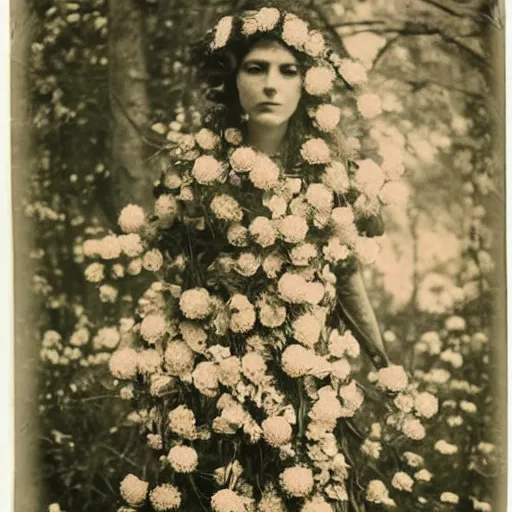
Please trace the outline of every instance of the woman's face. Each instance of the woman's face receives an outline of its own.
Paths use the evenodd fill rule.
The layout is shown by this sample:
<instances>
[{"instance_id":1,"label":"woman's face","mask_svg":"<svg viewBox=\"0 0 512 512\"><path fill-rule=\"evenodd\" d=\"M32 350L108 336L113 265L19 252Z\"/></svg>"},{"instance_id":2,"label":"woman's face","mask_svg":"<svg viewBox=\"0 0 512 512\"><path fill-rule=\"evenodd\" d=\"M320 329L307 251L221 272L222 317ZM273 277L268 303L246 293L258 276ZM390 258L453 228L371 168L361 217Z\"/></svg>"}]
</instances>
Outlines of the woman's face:
<instances>
[{"instance_id":1,"label":"woman's face","mask_svg":"<svg viewBox=\"0 0 512 512\"><path fill-rule=\"evenodd\" d=\"M302 77L295 56L288 50L277 42L273 41L265 41L255 45L243 59L237 77L237 85L240 103L250 121L265 126L280 126L287 122L295 111L301 97L302 85Z\"/></svg>"}]
</instances>

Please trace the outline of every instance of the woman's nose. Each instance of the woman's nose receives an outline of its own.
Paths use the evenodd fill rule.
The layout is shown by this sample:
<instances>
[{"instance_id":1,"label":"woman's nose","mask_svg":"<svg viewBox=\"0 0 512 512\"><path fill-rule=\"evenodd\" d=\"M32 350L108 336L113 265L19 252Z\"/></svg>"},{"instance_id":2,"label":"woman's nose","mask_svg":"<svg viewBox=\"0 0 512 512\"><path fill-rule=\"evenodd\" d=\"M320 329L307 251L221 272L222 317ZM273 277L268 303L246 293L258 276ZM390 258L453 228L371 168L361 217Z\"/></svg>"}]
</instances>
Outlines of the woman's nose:
<instances>
[{"instance_id":1,"label":"woman's nose","mask_svg":"<svg viewBox=\"0 0 512 512\"><path fill-rule=\"evenodd\" d=\"M271 86L265 86L264 89L264 93L267 97L271 98L272 97L276 94L277 91L276 91L275 87Z\"/></svg>"}]
</instances>

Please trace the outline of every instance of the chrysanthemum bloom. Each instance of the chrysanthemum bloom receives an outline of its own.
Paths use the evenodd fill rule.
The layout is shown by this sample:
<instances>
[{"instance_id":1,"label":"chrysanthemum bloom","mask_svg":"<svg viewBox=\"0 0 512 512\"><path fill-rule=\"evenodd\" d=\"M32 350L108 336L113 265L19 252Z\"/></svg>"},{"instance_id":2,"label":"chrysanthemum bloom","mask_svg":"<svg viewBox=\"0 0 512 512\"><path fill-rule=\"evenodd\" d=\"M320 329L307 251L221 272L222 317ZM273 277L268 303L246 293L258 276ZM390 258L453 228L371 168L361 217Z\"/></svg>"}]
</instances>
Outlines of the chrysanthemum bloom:
<instances>
[{"instance_id":1,"label":"chrysanthemum bloom","mask_svg":"<svg viewBox=\"0 0 512 512\"><path fill-rule=\"evenodd\" d=\"M211 499L211 504L213 512L246 512L246 507L245 502L242 497L237 494L233 491L229 489L222 489L214 494Z\"/></svg>"},{"instance_id":2,"label":"chrysanthemum bloom","mask_svg":"<svg viewBox=\"0 0 512 512\"><path fill-rule=\"evenodd\" d=\"M282 354L281 362L284 372L291 377L300 377L308 374L312 366L312 355L314 355L313 351L309 350L302 346L297 344L294 344L287 347Z\"/></svg>"},{"instance_id":3,"label":"chrysanthemum bloom","mask_svg":"<svg viewBox=\"0 0 512 512\"><path fill-rule=\"evenodd\" d=\"M151 434L151 433L147 435L147 443L150 448L156 450L161 450L163 447L163 440L161 435L157 434Z\"/></svg>"},{"instance_id":4,"label":"chrysanthemum bloom","mask_svg":"<svg viewBox=\"0 0 512 512\"><path fill-rule=\"evenodd\" d=\"M194 448L187 446L175 446L169 450L168 458L174 470L179 473L190 473L196 470L198 465L198 454Z\"/></svg>"},{"instance_id":5,"label":"chrysanthemum bloom","mask_svg":"<svg viewBox=\"0 0 512 512\"><path fill-rule=\"evenodd\" d=\"M94 263L89 264L86 268L84 272L86 280L93 283L97 283L101 282L104 278L104 265L95 261Z\"/></svg>"},{"instance_id":6,"label":"chrysanthemum bloom","mask_svg":"<svg viewBox=\"0 0 512 512\"><path fill-rule=\"evenodd\" d=\"M261 300L258 304L259 310L259 318L262 325L266 327L275 328L281 326L285 321L287 317L287 312L286 307L274 302L269 302L265 300Z\"/></svg>"},{"instance_id":7,"label":"chrysanthemum bloom","mask_svg":"<svg viewBox=\"0 0 512 512\"><path fill-rule=\"evenodd\" d=\"M173 485L165 483L158 486L150 491L149 498L151 505L156 512L165 512L178 509L181 506L182 498L181 492Z\"/></svg>"},{"instance_id":8,"label":"chrysanthemum bloom","mask_svg":"<svg viewBox=\"0 0 512 512\"><path fill-rule=\"evenodd\" d=\"M238 201L228 194L222 194L214 197L210 205L210 207L214 215L217 219L232 222L240 222L243 217L243 212Z\"/></svg>"},{"instance_id":9,"label":"chrysanthemum bloom","mask_svg":"<svg viewBox=\"0 0 512 512\"><path fill-rule=\"evenodd\" d=\"M449 426L453 428L453 427L457 427L462 425L464 422L463 418L460 416L449 416L446 421Z\"/></svg>"},{"instance_id":10,"label":"chrysanthemum bloom","mask_svg":"<svg viewBox=\"0 0 512 512\"><path fill-rule=\"evenodd\" d=\"M329 239L327 244L323 246L322 251L327 262L336 263L340 261L346 260L350 254L350 249L346 244L342 244L339 238L333 237Z\"/></svg>"},{"instance_id":11,"label":"chrysanthemum bloom","mask_svg":"<svg viewBox=\"0 0 512 512\"><path fill-rule=\"evenodd\" d=\"M288 215L279 220L277 225L279 232L285 242L297 244L305 240L308 230L308 225L306 219L300 216L294 215Z\"/></svg>"},{"instance_id":12,"label":"chrysanthemum bloom","mask_svg":"<svg viewBox=\"0 0 512 512\"><path fill-rule=\"evenodd\" d=\"M185 342L178 340L174 340L169 343L164 354L165 365L170 375L181 377L191 373L194 367L195 354L188 346Z\"/></svg>"},{"instance_id":13,"label":"chrysanthemum bloom","mask_svg":"<svg viewBox=\"0 0 512 512\"><path fill-rule=\"evenodd\" d=\"M321 131L328 132L333 131L339 123L341 115L341 112L339 108L331 104L324 104L320 105L314 113L314 117L315 123Z\"/></svg>"},{"instance_id":14,"label":"chrysanthemum bloom","mask_svg":"<svg viewBox=\"0 0 512 512\"><path fill-rule=\"evenodd\" d=\"M435 396L430 393L426 392L422 392L417 395L414 399L414 407L419 415L426 418L430 418L434 416L438 412L439 408L438 400Z\"/></svg>"},{"instance_id":15,"label":"chrysanthemum bloom","mask_svg":"<svg viewBox=\"0 0 512 512\"><path fill-rule=\"evenodd\" d=\"M380 369L378 373L378 379L377 386L383 389L395 392L402 391L407 387L408 383L408 378L406 373L403 367L399 365L392 365L385 368Z\"/></svg>"},{"instance_id":16,"label":"chrysanthemum bloom","mask_svg":"<svg viewBox=\"0 0 512 512\"><path fill-rule=\"evenodd\" d=\"M317 495L311 499L306 501L299 512L333 512L334 509L332 507L322 496Z\"/></svg>"},{"instance_id":17,"label":"chrysanthemum bloom","mask_svg":"<svg viewBox=\"0 0 512 512\"><path fill-rule=\"evenodd\" d=\"M300 152L303 159L310 164L325 164L329 162L331 158L329 146L327 144L323 139L319 138L316 138L305 141L301 148Z\"/></svg>"},{"instance_id":18,"label":"chrysanthemum bloom","mask_svg":"<svg viewBox=\"0 0 512 512\"><path fill-rule=\"evenodd\" d=\"M311 67L306 73L304 80L304 87L307 93L314 96L321 96L329 93L332 89L335 77L334 71L327 67L323 66Z\"/></svg>"},{"instance_id":19,"label":"chrysanthemum bloom","mask_svg":"<svg viewBox=\"0 0 512 512\"><path fill-rule=\"evenodd\" d=\"M440 496L440 501L444 503L457 504L459 503L459 497L457 494L450 492L443 492Z\"/></svg>"},{"instance_id":20,"label":"chrysanthemum bloom","mask_svg":"<svg viewBox=\"0 0 512 512\"><path fill-rule=\"evenodd\" d=\"M350 59L342 59L339 64L338 67L339 72L348 83L353 86L358 86L363 84L367 82L367 73L364 67L361 63L354 61Z\"/></svg>"},{"instance_id":21,"label":"chrysanthemum bloom","mask_svg":"<svg viewBox=\"0 0 512 512\"><path fill-rule=\"evenodd\" d=\"M139 354L138 368L141 373L146 375L154 373L160 368L162 361L160 354L154 349L149 349L147 350L142 350Z\"/></svg>"},{"instance_id":22,"label":"chrysanthemum bloom","mask_svg":"<svg viewBox=\"0 0 512 512\"><path fill-rule=\"evenodd\" d=\"M362 236L364 237L358 237L355 241L354 247L354 251L360 263L364 265L368 265L374 263L377 259L380 251L380 247L378 242L376 238Z\"/></svg>"},{"instance_id":23,"label":"chrysanthemum bloom","mask_svg":"<svg viewBox=\"0 0 512 512\"><path fill-rule=\"evenodd\" d=\"M254 219L251 223L249 227L249 232L252 237L259 246L263 247L269 247L275 243L277 234L272 222L266 217L260 216Z\"/></svg>"},{"instance_id":24,"label":"chrysanthemum bloom","mask_svg":"<svg viewBox=\"0 0 512 512\"><path fill-rule=\"evenodd\" d=\"M158 397L162 396L162 394L167 392L174 388L176 384L176 379L168 375L152 374L150 377L150 385L149 389L151 396Z\"/></svg>"},{"instance_id":25,"label":"chrysanthemum bloom","mask_svg":"<svg viewBox=\"0 0 512 512\"><path fill-rule=\"evenodd\" d=\"M138 364L138 354L134 349L128 348L123 348L113 353L109 361L109 368L110 372L115 378L124 379L133 379L137 376Z\"/></svg>"},{"instance_id":26,"label":"chrysanthemum bloom","mask_svg":"<svg viewBox=\"0 0 512 512\"><path fill-rule=\"evenodd\" d=\"M246 227L239 223L235 223L230 225L228 229L226 234L228 242L232 245L236 247L246 247L248 244L248 235L249 231Z\"/></svg>"},{"instance_id":27,"label":"chrysanthemum bloom","mask_svg":"<svg viewBox=\"0 0 512 512\"><path fill-rule=\"evenodd\" d=\"M462 331L466 329L466 324L465 319L459 316L453 315L446 319L445 324L445 328L449 331Z\"/></svg>"},{"instance_id":28,"label":"chrysanthemum bloom","mask_svg":"<svg viewBox=\"0 0 512 512\"><path fill-rule=\"evenodd\" d=\"M184 405L180 405L171 411L168 416L169 422L169 429L177 435L185 439L193 440L197 437L196 420L193 411Z\"/></svg>"},{"instance_id":29,"label":"chrysanthemum bloom","mask_svg":"<svg viewBox=\"0 0 512 512\"><path fill-rule=\"evenodd\" d=\"M355 171L354 180L354 185L363 193L370 197L374 197L378 194L385 182L385 176L380 167L371 159L366 159L357 162L359 168Z\"/></svg>"},{"instance_id":30,"label":"chrysanthemum bloom","mask_svg":"<svg viewBox=\"0 0 512 512\"><path fill-rule=\"evenodd\" d=\"M115 235L108 235L99 240L99 256L103 259L109 260L118 258L121 253L121 242L120 238Z\"/></svg>"},{"instance_id":31,"label":"chrysanthemum bloom","mask_svg":"<svg viewBox=\"0 0 512 512\"><path fill-rule=\"evenodd\" d=\"M364 395L362 391L357 387L355 379L353 380L347 385L341 386L339 391L339 395L342 399L343 403L343 417L350 417L354 415L356 411L360 408L364 400Z\"/></svg>"},{"instance_id":32,"label":"chrysanthemum bloom","mask_svg":"<svg viewBox=\"0 0 512 512\"><path fill-rule=\"evenodd\" d=\"M193 288L183 292L180 298L180 308L186 318L191 319L202 319L207 317L211 311L211 299L208 290L201 288Z\"/></svg>"},{"instance_id":33,"label":"chrysanthemum bloom","mask_svg":"<svg viewBox=\"0 0 512 512\"><path fill-rule=\"evenodd\" d=\"M272 253L265 257L262 263L262 267L265 273L269 279L275 279L281 270L284 264L284 260L278 253Z\"/></svg>"},{"instance_id":34,"label":"chrysanthemum bloom","mask_svg":"<svg viewBox=\"0 0 512 512\"><path fill-rule=\"evenodd\" d=\"M196 180L199 183L203 185L210 185L219 179L222 174L222 167L219 161L212 156L208 155L202 155L196 159L192 171L192 175Z\"/></svg>"},{"instance_id":35,"label":"chrysanthemum bloom","mask_svg":"<svg viewBox=\"0 0 512 512\"><path fill-rule=\"evenodd\" d=\"M305 313L292 322L293 334L293 338L309 348L313 348L315 344L319 341L322 328L322 324L318 320L312 313Z\"/></svg>"},{"instance_id":36,"label":"chrysanthemum bloom","mask_svg":"<svg viewBox=\"0 0 512 512\"><path fill-rule=\"evenodd\" d=\"M157 272L162 267L163 263L163 257L161 252L157 249L153 249L146 252L144 255L142 262L144 268L149 271L153 272Z\"/></svg>"},{"instance_id":37,"label":"chrysanthemum bloom","mask_svg":"<svg viewBox=\"0 0 512 512\"><path fill-rule=\"evenodd\" d=\"M171 226L177 214L178 208L178 204L174 196L170 194L162 194L156 199L154 209L154 214L158 217L159 225L163 228L167 228Z\"/></svg>"},{"instance_id":38,"label":"chrysanthemum bloom","mask_svg":"<svg viewBox=\"0 0 512 512\"><path fill-rule=\"evenodd\" d=\"M212 131L206 128L202 128L200 131L195 134L195 139L197 143L202 149L206 151L210 151L214 149L218 145L220 141L219 137Z\"/></svg>"},{"instance_id":39,"label":"chrysanthemum bloom","mask_svg":"<svg viewBox=\"0 0 512 512\"><path fill-rule=\"evenodd\" d=\"M292 263L296 266L308 266L312 260L313 260L318 256L318 252L314 244L307 243L303 243L292 248L290 252L290 256Z\"/></svg>"},{"instance_id":40,"label":"chrysanthemum bloom","mask_svg":"<svg viewBox=\"0 0 512 512\"><path fill-rule=\"evenodd\" d=\"M145 226L146 222L146 216L143 208L138 205L130 204L122 209L118 219L118 223L124 233L135 233L141 230Z\"/></svg>"},{"instance_id":41,"label":"chrysanthemum bloom","mask_svg":"<svg viewBox=\"0 0 512 512\"><path fill-rule=\"evenodd\" d=\"M262 496L260 502L259 500L257 511L260 512L286 512L287 510L283 500L277 493L274 489L270 489L272 490L265 491Z\"/></svg>"},{"instance_id":42,"label":"chrysanthemum bloom","mask_svg":"<svg viewBox=\"0 0 512 512\"><path fill-rule=\"evenodd\" d=\"M391 484L395 488L403 491L412 492L412 488L414 484L414 480L405 472L397 472L393 477Z\"/></svg>"},{"instance_id":43,"label":"chrysanthemum bloom","mask_svg":"<svg viewBox=\"0 0 512 512\"><path fill-rule=\"evenodd\" d=\"M143 251L142 241L140 235L135 233L130 233L132 234L122 235L118 238L121 249L124 254L131 258L139 256Z\"/></svg>"},{"instance_id":44,"label":"chrysanthemum bloom","mask_svg":"<svg viewBox=\"0 0 512 512\"><path fill-rule=\"evenodd\" d=\"M475 414L477 411L477 406L472 402L467 401L465 400L461 400L459 404L461 409L465 412L469 414Z\"/></svg>"},{"instance_id":45,"label":"chrysanthemum bloom","mask_svg":"<svg viewBox=\"0 0 512 512\"><path fill-rule=\"evenodd\" d=\"M264 380L267 367L265 361L261 355L256 352L250 352L243 356L242 361L242 371L246 378L250 380L253 384L259 385Z\"/></svg>"},{"instance_id":46,"label":"chrysanthemum bloom","mask_svg":"<svg viewBox=\"0 0 512 512\"><path fill-rule=\"evenodd\" d=\"M322 175L322 182L330 189L337 194L343 194L347 192L349 188L350 184L348 174L346 168L342 163L337 161L332 161L330 165L326 167Z\"/></svg>"},{"instance_id":47,"label":"chrysanthemum bloom","mask_svg":"<svg viewBox=\"0 0 512 512\"><path fill-rule=\"evenodd\" d=\"M105 285L100 286L99 291L99 298L101 302L106 303L115 303L116 300L118 295L118 290L114 287L113 286L104 284Z\"/></svg>"},{"instance_id":48,"label":"chrysanthemum bloom","mask_svg":"<svg viewBox=\"0 0 512 512\"><path fill-rule=\"evenodd\" d=\"M84 256L91 258L99 255L101 245L101 241L99 240L93 239L89 239L84 241L82 247Z\"/></svg>"},{"instance_id":49,"label":"chrysanthemum bloom","mask_svg":"<svg viewBox=\"0 0 512 512\"><path fill-rule=\"evenodd\" d=\"M417 467L423 464L425 462L424 461L423 457L413 452L407 451L403 453L403 455L408 465L412 467Z\"/></svg>"},{"instance_id":50,"label":"chrysanthemum bloom","mask_svg":"<svg viewBox=\"0 0 512 512\"><path fill-rule=\"evenodd\" d=\"M224 133L224 137L226 141L230 144L237 146L241 144L243 141L243 137L242 133L239 129L235 128L227 128Z\"/></svg>"},{"instance_id":51,"label":"chrysanthemum bloom","mask_svg":"<svg viewBox=\"0 0 512 512\"><path fill-rule=\"evenodd\" d=\"M475 511L482 512L492 512L492 508L490 504L486 502L480 501L475 498L472 499L473 503L473 508Z\"/></svg>"},{"instance_id":52,"label":"chrysanthemum bloom","mask_svg":"<svg viewBox=\"0 0 512 512\"><path fill-rule=\"evenodd\" d=\"M440 440L435 443L434 448L435 450L444 455L450 455L454 454L458 452L458 447L443 440Z\"/></svg>"},{"instance_id":53,"label":"chrysanthemum bloom","mask_svg":"<svg viewBox=\"0 0 512 512\"><path fill-rule=\"evenodd\" d=\"M382 450L382 447L381 443L377 441L373 441L369 439L365 439L365 440L361 446L361 451L370 457L375 458L373 459L378 459Z\"/></svg>"},{"instance_id":54,"label":"chrysanthemum bloom","mask_svg":"<svg viewBox=\"0 0 512 512\"><path fill-rule=\"evenodd\" d=\"M82 327L78 329L72 334L72 335L70 339L70 345L77 347L79 347L85 345L89 341L90 335L89 331L86 327Z\"/></svg>"},{"instance_id":55,"label":"chrysanthemum bloom","mask_svg":"<svg viewBox=\"0 0 512 512\"><path fill-rule=\"evenodd\" d=\"M230 387L235 387L241 378L240 371L241 373L241 367L239 358L235 356L231 356L227 358L220 361L218 369L218 378L221 384Z\"/></svg>"},{"instance_id":56,"label":"chrysanthemum bloom","mask_svg":"<svg viewBox=\"0 0 512 512\"><path fill-rule=\"evenodd\" d=\"M192 374L194 384L200 393L209 397L213 397L217 396L219 383L218 378L216 364L208 361L203 361L196 366Z\"/></svg>"},{"instance_id":57,"label":"chrysanthemum bloom","mask_svg":"<svg viewBox=\"0 0 512 512\"><path fill-rule=\"evenodd\" d=\"M273 416L266 419L262 423L263 435L268 444L273 447L277 447L286 444L290 441L292 433L292 428L286 419L281 416Z\"/></svg>"},{"instance_id":58,"label":"chrysanthemum bloom","mask_svg":"<svg viewBox=\"0 0 512 512\"><path fill-rule=\"evenodd\" d=\"M249 174L249 178L255 187L262 190L271 190L278 185L280 172L279 168L273 160L265 154L257 154L255 163Z\"/></svg>"},{"instance_id":59,"label":"chrysanthemum bloom","mask_svg":"<svg viewBox=\"0 0 512 512\"><path fill-rule=\"evenodd\" d=\"M149 484L132 474L128 474L122 481L120 485L120 492L122 497L130 506L139 507L143 504L146 499Z\"/></svg>"},{"instance_id":60,"label":"chrysanthemum bloom","mask_svg":"<svg viewBox=\"0 0 512 512\"><path fill-rule=\"evenodd\" d=\"M180 323L179 328L181 334L186 344L195 352L200 353L204 353L206 349L206 344L208 336L205 330L201 327L190 322L185 321Z\"/></svg>"},{"instance_id":61,"label":"chrysanthemum bloom","mask_svg":"<svg viewBox=\"0 0 512 512\"><path fill-rule=\"evenodd\" d=\"M309 37L309 30L306 22L293 14L286 14L283 24L281 37L285 43L299 50L302 50L307 42Z\"/></svg>"},{"instance_id":62,"label":"chrysanthemum bloom","mask_svg":"<svg viewBox=\"0 0 512 512\"><path fill-rule=\"evenodd\" d=\"M281 473L279 478L281 487L289 495L293 497L300 498L308 496L312 492L314 484L313 475L311 469L301 466L295 466L286 469Z\"/></svg>"},{"instance_id":63,"label":"chrysanthemum bloom","mask_svg":"<svg viewBox=\"0 0 512 512\"><path fill-rule=\"evenodd\" d=\"M255 167L257 159L257 155L255 151L251 148L247 147L240 147L233 151L229 159L231 166L235 172L242 173L248 173Z\"/></svg>"},{"instance_id":64,"label":"chrysanthemum bloom","mask_svg":"<svg viewBox=\"0 0 512 512\"><path fill-rule=\"evenodd\" d=\"M119 392L119 396L124 400L131 400L135 396L134 392L134 388L133 384L129 384L121 388Z\"/></svg>"},{"instance_id":65,"label":"chrysanthemum bloom","mask_svg":"<svg viewBox=\"0 0 512 512\"><path fill-rule=\"evenodd\" d=\"M422 470L418 471L414 474L414 478L417 480L426 482L430 482L433 476L431 472L430 472L426 469L420 469Z\"/></svg>"},{"instance_id":66,"label":"chrysanthemum bloom","mask_svg":"<svg viewBox=\"0 0 512 512\"><path fill-rule=\"evenodd\" d=\"M279 279L278 286L278 291L280 296L285 302L294 303L307 303L313 298L307 295L313 291L312 285L319 284L322 286L321 283L308 283L302 276L290 273L286 273Z\"/></svg>"},{"instance_id":67,"label":"chrysanthemum bloom","mask_svg":"<svg viewBox=\"0 0 512 512\"><path fill-rule=\"evenodd\" d=\"M343 358L331 363L331 375L336 378L342 381L346 380L349 376L351 371L351 365L347 360Z\"/></svg>"},{"instance_id":68,"label":"chrysanthemum bloom","mask_svg":"<svg viewBox=\"0 0 512 512\"><path fill-rule=\"evenodd\" d=\"M394 501L389 498L388 490L383 482L379 480L373 480L368 483L366 494L366 500L373 503L381 503L387 505L394 505Z\"/></svg>"},{"instance_id":69,"label":"chrysanthemum bloom","mask_svg":"<svg viewBox=\"0 0 512 512\"><path fill-rule=\"evenodd\" d=\"M394 402L395 406L401 411L406 413L410 413L414 406L414 400L412 396L408 394L404 393L400 393L395 397Z\"/></svg>"},{"instance_id":70,"label":"chrysanthemum bloom","mask_svg":"<svg viewBox=\"0 0 512 512\"><path fill-rule=\"evenodd\" d=\"M286 198L281 195L273 194L269 197L264 196L263 201L263 205L267 208L272 212L272 218L275 219L284 216L286 212L288 204Z\"/></svg>"},{"instance_id":71,"label":"chrysanthemum bloom","mask_svg":"<svg viewBox=\"0 0 512 512\"><path fill-rule=\"evenodd\" d=\"M349 330L342 334L340 334L338 330L334 329L329 336L329 352L331 356L338 358L346 356L353 358L359 357L360 353L360 346L358 342Z\"/></svg>"},{"instance_id":72,"label":"chrysanthemum bloom","mask_svg":"<svg viewBox=\"0 0 512 512\"><path fill-rule=\"evenodd\" d=\"M166 332L167 328L167 323L165 318L161 314L157 313L151 313L144 318L141 323L140 328L140 332L142 337L149 343L154 344L162 338Z\"/></svg>"},{"instance_id":73,"label":"chrysanthemum bloom","mask_svg":"<svg viewBox=\"0 0 512 512\"><path fill-rule=\"evenodd\" d=\"M280 13L278 9L274 8L270 8L264 7L258 11L255 15L255 19L258 25L258 30L263 32L273 30L277 24L280 17Z\"/></svg>"},{"instance_id":74,"label":"chrysanthemum bloom","mask_svg":"<svg viewBox=\"0 0 512 512\"><path fill-rule=\"evenodd\" d=\"M232 30L233 22L233 16L226 16L221 18L215 27L215 34L214 39L211 44L211 48L214 50L224 47L229 39Z\"/></svg>"},{"instance_id":75,"label":"chrysanthemum bloom","mask_svg":"<svg viewBox=\"0 0 512 512\"><path fill-rule=\"evenodd\" d=\"M416 440L421 440L425 438L426 434L425 428L418 419L414 418L408 418L404 420L402 426L402 430L405 435L411 439Z\"/></svg>"},{"instance_id":76,"label":"chrysanthemum bloom","mask_svg":"<svg viewBox=\"0 0 512 512\"><path fill-rule=\"evenodd\" d=\"M360 113L363 117L369 119L377 116L382 113L382 107L380 97L377 95L368 93L360 95L357 99L357 106Z\"/></svg>"}]
</instances>

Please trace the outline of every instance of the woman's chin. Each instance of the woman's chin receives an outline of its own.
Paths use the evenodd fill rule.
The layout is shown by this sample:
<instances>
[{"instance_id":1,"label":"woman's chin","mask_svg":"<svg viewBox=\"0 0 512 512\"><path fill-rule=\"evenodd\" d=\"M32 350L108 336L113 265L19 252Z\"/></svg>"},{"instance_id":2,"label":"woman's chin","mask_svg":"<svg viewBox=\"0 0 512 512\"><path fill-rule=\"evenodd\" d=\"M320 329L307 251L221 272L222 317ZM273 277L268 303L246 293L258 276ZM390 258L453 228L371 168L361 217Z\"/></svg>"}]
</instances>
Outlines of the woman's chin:
<instances>
[{"instance_id":1,"label":"woman's chin","mask_svg":"<svg viewBox=\"0 0 512 512\"><path fill-rule=\"evenodd\" d=\"M260 126L268 127L268 128L281 126L287 122L287 119L285 119L281 116L277 116L271 113L258 113L257 115L251 116L250 120L256 124Z\"/></svg>"}]
</instances>

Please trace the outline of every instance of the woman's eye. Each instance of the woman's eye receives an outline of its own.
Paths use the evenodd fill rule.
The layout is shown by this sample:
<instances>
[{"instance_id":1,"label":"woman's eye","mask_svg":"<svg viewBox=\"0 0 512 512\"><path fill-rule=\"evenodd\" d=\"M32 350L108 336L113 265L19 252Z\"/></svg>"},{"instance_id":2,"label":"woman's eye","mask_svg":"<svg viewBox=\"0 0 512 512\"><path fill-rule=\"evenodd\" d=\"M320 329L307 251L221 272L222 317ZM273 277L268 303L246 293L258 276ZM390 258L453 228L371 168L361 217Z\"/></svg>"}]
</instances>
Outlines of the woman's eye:
<instances>
[{"instance_id":1,"label":"woman's eye","mask_svg":"<svg viewBox=\"0 0 512 512\"><path fill-rule=\"evenodd\" d=\"M291 76L296 76L300 73L299 72L298 68L294 67L286 67L281 70L281 71L284 75Z\"/></svg>"},{"instance_id":2,"label":"woman's eye","mask_svg":"<svg viewBox=\"0 0 512 512\"><path fill-rule=\"evenodd\" d=\"M263 71L263 68L260 66L254 65L250 65L245 67L245 72L249 73L250 74L255 74L259 73Z\"/></svg>"}]
</instances>

